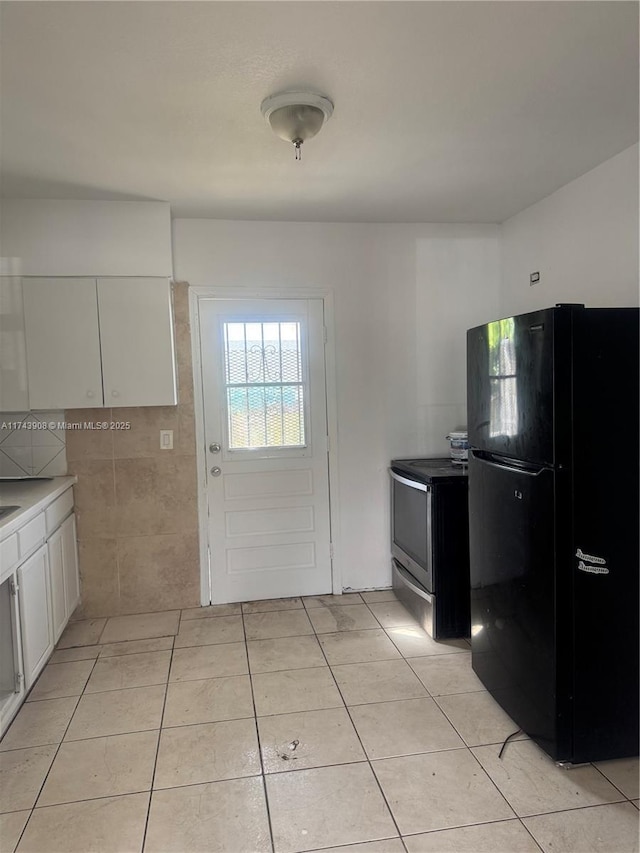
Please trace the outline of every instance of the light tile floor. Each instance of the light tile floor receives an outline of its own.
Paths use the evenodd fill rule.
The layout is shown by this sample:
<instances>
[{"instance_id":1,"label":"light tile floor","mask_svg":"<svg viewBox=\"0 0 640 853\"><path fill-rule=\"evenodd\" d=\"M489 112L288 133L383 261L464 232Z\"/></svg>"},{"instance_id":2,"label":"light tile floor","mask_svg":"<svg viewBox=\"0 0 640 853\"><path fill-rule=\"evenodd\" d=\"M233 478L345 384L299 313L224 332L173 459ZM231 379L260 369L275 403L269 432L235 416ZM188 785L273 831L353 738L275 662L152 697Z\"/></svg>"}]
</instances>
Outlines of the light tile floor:
<instances>
[{"instance_id":1,"label":"light tile floor","mask_svg":"<svg viewBox=\"0 0 640 853\"><path fill-rule=\"evenodd\" d=\"M499 761L499 744L517 728L486 691L471 669L469 644L462 640L436 643L421 630L389 591L288 599L73 622L0 745L0 853L170 853L271 853L324 850L358 853L588 853L630 853L638 850L638 759L608 761L567 771L557 767L526 736L512 741Z\"/></svg>"}]
</instances>

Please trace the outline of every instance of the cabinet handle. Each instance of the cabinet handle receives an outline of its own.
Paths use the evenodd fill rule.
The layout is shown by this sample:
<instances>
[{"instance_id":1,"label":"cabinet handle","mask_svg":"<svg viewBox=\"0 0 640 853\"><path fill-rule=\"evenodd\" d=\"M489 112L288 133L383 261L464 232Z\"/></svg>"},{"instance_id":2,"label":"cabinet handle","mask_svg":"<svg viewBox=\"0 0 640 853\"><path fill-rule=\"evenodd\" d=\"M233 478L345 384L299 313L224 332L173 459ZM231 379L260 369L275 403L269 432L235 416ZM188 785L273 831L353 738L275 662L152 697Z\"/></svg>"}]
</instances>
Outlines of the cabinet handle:
<instances>
[{"instance_id":1,"label":"cabinet handle","mask_svg":"<svg viewBox=\"0 0 640 853\"><path fill-rule=\"evenodd\" d=\"M116 390L112 390L111 394L113 398L114 397L118 397L119 396L119 392Z\"/></svg>"},{"instance_id":2,"label":"cabinet handle","mask_svg":"<svg viewBox=\"0 0 640 853\"><path fill-rule=\"evenodd\" d=\"M89 398L93 398L94 396L94 391L90 390L88 390L86 394L87 397Z\"/></svg>"}]
</instances>

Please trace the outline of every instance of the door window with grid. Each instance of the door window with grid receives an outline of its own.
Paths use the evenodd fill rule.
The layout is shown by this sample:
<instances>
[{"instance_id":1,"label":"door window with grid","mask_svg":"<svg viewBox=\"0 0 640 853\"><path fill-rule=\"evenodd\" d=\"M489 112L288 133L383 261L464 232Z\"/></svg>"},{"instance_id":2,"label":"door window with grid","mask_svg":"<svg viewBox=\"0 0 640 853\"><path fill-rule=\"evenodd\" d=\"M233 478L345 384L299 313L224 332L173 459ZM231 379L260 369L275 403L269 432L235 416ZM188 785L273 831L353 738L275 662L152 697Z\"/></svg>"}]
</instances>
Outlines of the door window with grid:
<instances>
[{"instance_id":1,"label":"door window with grid","mask_svg":"<svg viewBox=\"0 0 640 853\"><path fill-rule=\"evenodd\" d=\"M224 379L227 414L228 450L233 451L264 449L304 449L308 444L306 432L304 367L301 322L292 321L249 322L223 321Z\"/></svg>"}]
</instances>

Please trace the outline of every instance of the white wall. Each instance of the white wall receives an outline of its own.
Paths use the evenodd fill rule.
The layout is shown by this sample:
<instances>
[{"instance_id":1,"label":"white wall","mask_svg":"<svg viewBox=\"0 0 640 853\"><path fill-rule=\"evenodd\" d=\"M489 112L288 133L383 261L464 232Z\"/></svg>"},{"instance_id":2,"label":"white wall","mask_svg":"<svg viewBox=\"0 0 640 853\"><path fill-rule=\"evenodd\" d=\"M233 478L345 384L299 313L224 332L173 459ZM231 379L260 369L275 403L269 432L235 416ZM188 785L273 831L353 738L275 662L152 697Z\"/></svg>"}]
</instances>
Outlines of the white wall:
<instances>
[{"instance_id":1,"label":"white wall","mask_svg":"<svg viewBox=\"0 0 640 853\"><path fill-rule=\"evenodd\" d=\"M171 246L170 205L164 202L133 202L36 199L3 199L0 204L1 220L0 256L20 258L23 276L150 276L169 277L172 271Z\"/></svg>"},{"instance_id":2,"label":"white wall","mask_svg":"<svg viewBox=\"0 0 640 853\"><path fill-rule=\"evenodd\" d=\"M501 317L547 307L559 302L580 302L592 307L637 306L638 299L638 145L634 145L504 222L502 226L502 249L503 261L500 306ZM540 271L541 282L530 287L529 274Z\"/></svg>"},{"instance_id":3,"label":"white wall","mask_svg":"<svg viewBox=\"0 0 640 853\"><path fill-rule=\"evenodd\" d=\"M500 273L499 230L497 226L435 225L373 225L179 220L174 221L174 277L192 284L237 288L240 293L251 288L317 288L334 291L337 387L340 529L336 544L345 589L382 586L390 584L388 463L392 457L449 453L444 434L465 421L465 332L468 327L497 317Z\"/></svg>"}]
</instances>

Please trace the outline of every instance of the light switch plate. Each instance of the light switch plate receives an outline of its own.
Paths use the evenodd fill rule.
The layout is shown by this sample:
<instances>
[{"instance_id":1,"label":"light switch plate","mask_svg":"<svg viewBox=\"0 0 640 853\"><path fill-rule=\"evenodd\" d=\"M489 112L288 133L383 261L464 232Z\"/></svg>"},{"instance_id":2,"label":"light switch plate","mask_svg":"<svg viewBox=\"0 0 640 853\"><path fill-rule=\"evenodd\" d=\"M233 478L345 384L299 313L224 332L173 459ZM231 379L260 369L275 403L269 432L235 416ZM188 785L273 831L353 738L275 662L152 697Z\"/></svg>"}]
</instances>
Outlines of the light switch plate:
<instances>
[{"instance_id":1,"label":"light switch plate","mask_svg":"<svg viewBox=\"0 0 640 853\"><path fill-rule=\"evenodd\" d=\"M160 449L166 450L173 449L173 430L160 430Z\"/></svg>"}]
</instances>

